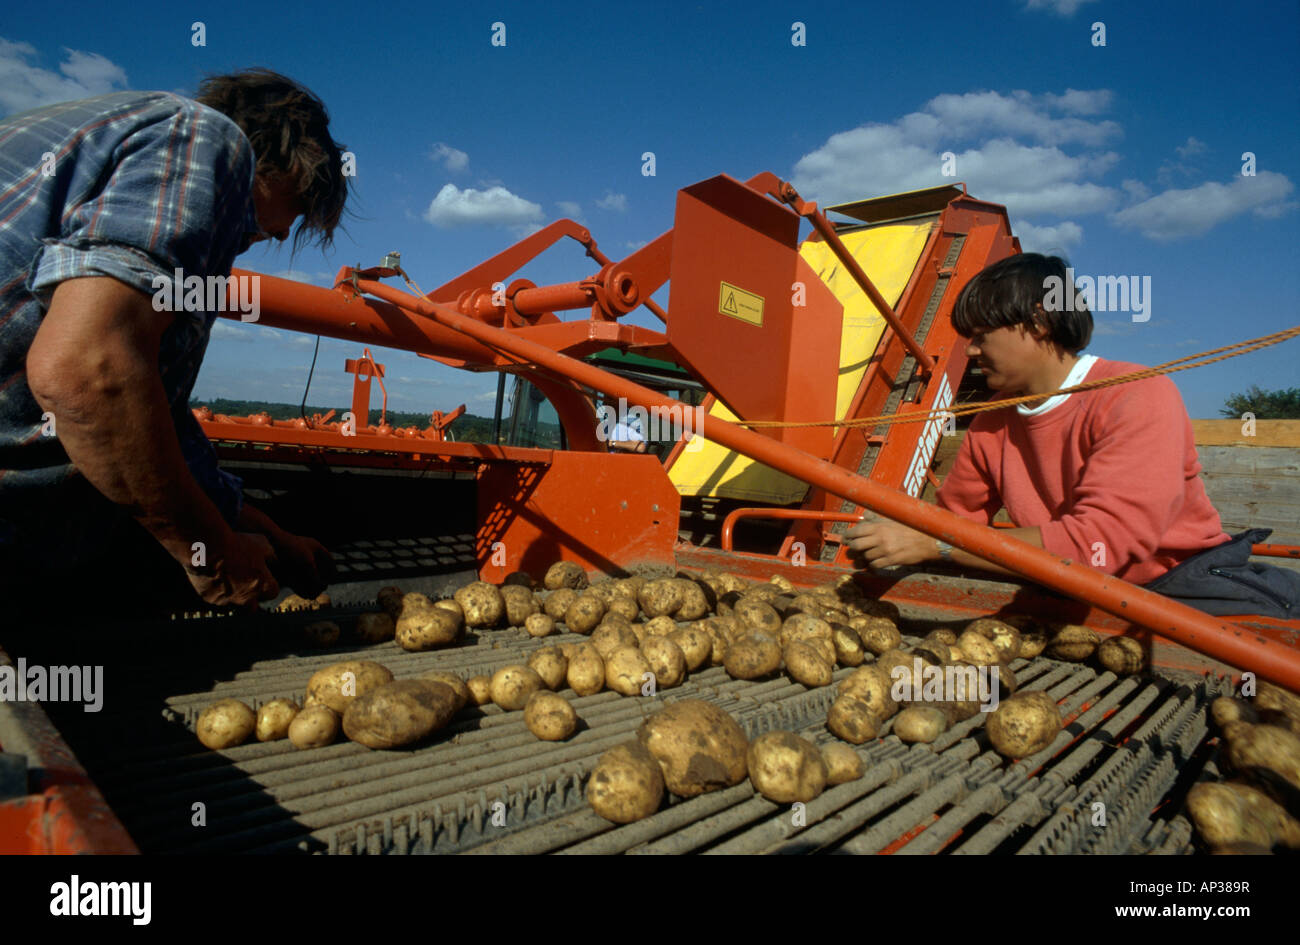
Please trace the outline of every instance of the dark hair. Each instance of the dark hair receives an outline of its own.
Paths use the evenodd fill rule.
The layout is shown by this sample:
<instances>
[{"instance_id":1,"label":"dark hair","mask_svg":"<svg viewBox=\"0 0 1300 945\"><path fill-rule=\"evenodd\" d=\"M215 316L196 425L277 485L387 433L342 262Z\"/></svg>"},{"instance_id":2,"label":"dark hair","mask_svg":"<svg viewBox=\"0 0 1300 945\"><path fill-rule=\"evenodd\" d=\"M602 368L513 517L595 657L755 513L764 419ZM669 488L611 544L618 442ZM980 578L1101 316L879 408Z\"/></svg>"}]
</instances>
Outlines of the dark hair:
<instances>
[{"instance_id":1,"label":"dark hair","mask_svg":"<svg viewBox=\"0 0 1300 945\"><path fill-rule=\"evenodd\" d=\"M1031 326L1036 322L1037 307L1041 305L1051 340L1073 355L1088 346L1093 328L1093 319L1084 301L1075 294L1063 258L1032 253L1023 253L1008 257L987 267L972 278L959 294L951 315L952 325L962 336L969 337L982 330L1021 325ZM1055 279L1055 297L1047 304L1051 279ZM1056 305L1056 298L1070 301L1068 305Z\"/></svg>"},{"instance_id":2,"label":"dark hair","mask_svg":"<svg viewBox=\"0 0 1300 945\"><path fill-rule=\"evenodd\" d=\"M238 125L248 138L256 156L256 173L277 172L288 176L296 185L305 206L304 219L294 235L295 251L309 234L314 234L320 247L331 246L335 229L339 226L347 196L348 182L342 167L342 153L346 148L330 136L328 112L321 99L300 84L269 69L253 68L230 74L207 77L201 84L195 100L225 114Z\"/></svg>"}]
</instances>

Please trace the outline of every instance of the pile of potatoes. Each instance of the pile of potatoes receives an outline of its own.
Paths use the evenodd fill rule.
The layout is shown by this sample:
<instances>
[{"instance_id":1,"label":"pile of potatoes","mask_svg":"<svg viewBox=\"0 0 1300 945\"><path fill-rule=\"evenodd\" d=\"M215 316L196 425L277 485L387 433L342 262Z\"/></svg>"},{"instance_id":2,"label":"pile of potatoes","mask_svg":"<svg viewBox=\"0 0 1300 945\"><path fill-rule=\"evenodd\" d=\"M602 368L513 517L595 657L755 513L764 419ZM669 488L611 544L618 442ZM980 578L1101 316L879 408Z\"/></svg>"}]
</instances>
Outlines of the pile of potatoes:
<instances>
[{"instance_id":1,"label":"pile of potatoes","mask_svg":"<svg viewBox=\"0 0 1300 945\"><path fill-rule=\"evenodd\" d=\"M647 719L638 729L636 738L604 752L587 782L586 797L594 812L615 824L632 823L658 811L667 792L685 799L734 786L749 778L756 791L776 803L808 802L821 794L825 787L862 777L864 763L854 750L834 743L822 749L790 732L768 732L750 743L739 724L720 707L702 700L683 700L671 704Z\"/></svg>"},{"instance_id":2,"label":"pile of potatoes","mask_svg":"<svg viewBox=\"0 0 1300 945\"><path fill-rule=\"evenodd\" d=\"M1017 693L1016 679L1008 664L1014 659L1031 659L1043 652L1053 637L1051 633L1025 618L979 618L958 632L950 629L934 629L915 646L905 647L895 624L878 617L849 625L857 630L863 649L875 656L840 682L836 698L828 710L827 729L847 743L861 744L877 738L884 723L892 719L892 733L906 743L932 743L953 725L981 714L978 691L973 687L960 694L926 687L938 672L954 671L967 674L967 682L975 681L971 669L996 676L998 707L986 720L986 731L993 748L1007 758L1023 758L1049 747L1063 727L1056 702L1042 692Z\"/></svg>"},{"instance_id":3,"label":"pile of potatoes","mask_svg":"<svg viewBox=\"0 0 1300 945\"><path fill-rule=\"evenodd\" d=\"M1201 840L1212 853L1268 853L1277 848L1300 849L1300 822L1295 815L1300 794L1300 696L1263 681L1257 681L1255 696L1250 700L1221 696L1211 704L1211 717L1220 736L1219 766L1231 779L1219 782L1205 781L1192 786L1185 806Z\"/></svg>"}]
</instances>

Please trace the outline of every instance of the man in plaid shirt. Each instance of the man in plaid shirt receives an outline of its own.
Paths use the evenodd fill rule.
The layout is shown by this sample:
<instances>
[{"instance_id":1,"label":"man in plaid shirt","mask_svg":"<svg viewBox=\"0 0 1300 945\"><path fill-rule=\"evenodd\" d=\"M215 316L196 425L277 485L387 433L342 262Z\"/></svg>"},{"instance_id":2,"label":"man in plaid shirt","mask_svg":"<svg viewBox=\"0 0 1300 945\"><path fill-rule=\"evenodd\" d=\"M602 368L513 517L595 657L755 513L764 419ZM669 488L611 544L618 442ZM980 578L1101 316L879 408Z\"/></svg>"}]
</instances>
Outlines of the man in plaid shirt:
<instances>
[{"instance_id":1,"label":"man in plaid shirt","mask_svg":"<svg viewBox=\"0 0 1300 945\"><path fill-rule=\"evenodd\" d=\"M322 590L330 568L328 552L315 540L289 534L243 500L240 480L218 468L215 453L187 407L217 312L157 310L158 278L228 276L235 256L263 238L286 239L299 215L296 242L312 234L327 246L341 217L347 189L339 146L329 135L327 113L317 97L293 81L263 69L206 79L196 101L163 92L124 92L32 110L0 121L0 584L23 590L54 572L109 573L130 555L170 557L169 571L210 604L253 605L280 593L276 574L306 597Z\"/></svg>"}]
</instances>

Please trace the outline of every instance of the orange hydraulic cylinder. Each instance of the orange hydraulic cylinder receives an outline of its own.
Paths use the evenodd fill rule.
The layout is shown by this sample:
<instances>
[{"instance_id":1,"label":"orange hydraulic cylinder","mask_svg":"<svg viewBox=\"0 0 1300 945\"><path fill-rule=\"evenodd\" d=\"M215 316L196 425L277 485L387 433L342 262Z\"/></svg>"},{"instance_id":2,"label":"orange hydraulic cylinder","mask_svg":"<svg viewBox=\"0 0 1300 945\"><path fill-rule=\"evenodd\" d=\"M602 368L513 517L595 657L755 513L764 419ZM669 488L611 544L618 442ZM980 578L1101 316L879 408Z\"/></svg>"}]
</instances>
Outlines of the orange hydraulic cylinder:
<instances>
[{"instance_id":1,"label":"orange hydraulic cylinder","mask_svg":"<svg viewBox=\"0 0 1300 945\"><path fill-rule=\"evenodd\" d=\"M766 436L706 415L700 433L713 441L798 478L1027 577L1228 664L1250 670L1293 691L1300 691L1300 652L1237 625L1228 623L1069 559L1064 559L854 474ZM495 347L605 393L650 408L685 408L680 402L592 366L377 282L360 280L359 289L465 333L489 347Z\"/></svg>"}]
</instances>

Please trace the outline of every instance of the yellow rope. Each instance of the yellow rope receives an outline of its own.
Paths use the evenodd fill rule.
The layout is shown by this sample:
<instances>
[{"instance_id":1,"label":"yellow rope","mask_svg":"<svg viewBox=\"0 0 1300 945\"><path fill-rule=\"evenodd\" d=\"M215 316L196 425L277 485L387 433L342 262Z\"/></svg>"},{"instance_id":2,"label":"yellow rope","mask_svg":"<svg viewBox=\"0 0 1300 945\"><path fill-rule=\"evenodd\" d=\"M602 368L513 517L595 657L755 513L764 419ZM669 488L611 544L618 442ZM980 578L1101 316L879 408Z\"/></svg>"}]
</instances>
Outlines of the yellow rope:
<instances>
[{"instance_id":1,"label":"yellow rope","mask_svg":"<svg viewBox=\"0 0 1300 945\"><path fill-rule=\"evenodd\" d=\"M1300 325L1282 331L1185 357L1143 370L1082 383L1047 394L1034 394L945 409L834 421L787 422L783 421L734 421L737 425L754 428L855 427L889 425L903 423L927 422L932 419L945 419L1005 408L1050 397L1113 386L1203 366L1249 353L1300 336ZM397 269L407 284L422 298L428 297L401 268Z\"/></svg>"},{"instance_id":2,"label":"yellow rope","mask_svg":"<svg viewBox=\"0 0 1300 945\"><path fill-rule=\"evenodd\" d=\"M1300 336L1300 325L1271 334L1178 359L1158 366L1107 378L1089 381L1048 394L1034 394L953 408L835 421L788 422L782 421L735 421L738 425L757 428L823 427L857 427L922 422L937 418L943 419L1005 408L1032 401L1040 401L1049 397L1112 386L1203 366L1258 350Z\"/></svg>"}]
</instances>

